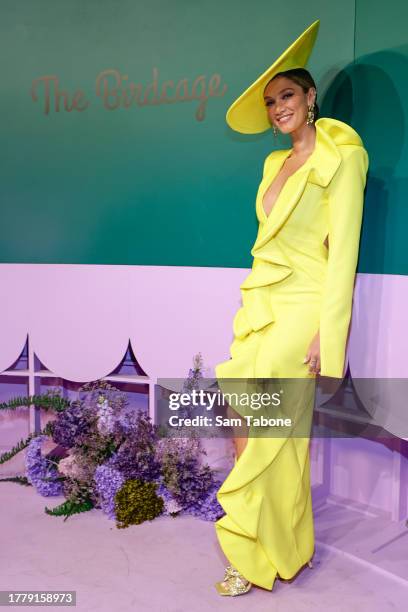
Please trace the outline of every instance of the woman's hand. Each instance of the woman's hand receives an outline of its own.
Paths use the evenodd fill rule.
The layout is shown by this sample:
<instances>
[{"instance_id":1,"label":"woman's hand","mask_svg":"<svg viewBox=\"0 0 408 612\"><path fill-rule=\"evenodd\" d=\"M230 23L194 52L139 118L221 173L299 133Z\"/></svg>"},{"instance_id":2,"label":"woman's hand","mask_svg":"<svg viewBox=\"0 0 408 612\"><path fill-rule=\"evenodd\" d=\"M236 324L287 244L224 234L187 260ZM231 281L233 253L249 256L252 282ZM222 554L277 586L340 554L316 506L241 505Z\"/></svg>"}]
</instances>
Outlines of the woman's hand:
<instances>
[{"instance_id":1,"label":"woman's hand","mask_svg":"<svg viewBox=\"0 0 408 612\"><path fill-rule=\"evenodd\" d=\"M309 372L317 374L320 373L320 335L318 331L314 337L310 345L306 356L303 363L309 363Z\"/></svg>"}]
</instances>

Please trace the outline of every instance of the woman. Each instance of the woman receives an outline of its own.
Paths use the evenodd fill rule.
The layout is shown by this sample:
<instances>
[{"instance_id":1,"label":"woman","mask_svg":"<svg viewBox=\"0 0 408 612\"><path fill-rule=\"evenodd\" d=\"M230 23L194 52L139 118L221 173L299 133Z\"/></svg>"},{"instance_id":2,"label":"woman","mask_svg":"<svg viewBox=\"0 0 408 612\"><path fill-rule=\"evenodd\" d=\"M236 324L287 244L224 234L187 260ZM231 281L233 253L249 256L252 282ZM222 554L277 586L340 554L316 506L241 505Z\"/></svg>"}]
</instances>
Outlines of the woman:
<instances>
[{"instance_id":1,"label":"woman","mask_svg":"<svg viewBox=\"0 0 408 612\"><path fill-rule=\"evenodd\" d=\"M258 133L270 128L291 136L292 149L273 151L266 159L256 201L259 230L252 252L254 259L252 270L241 286L243 304L236 314L233 325L234 339L230 348L231 358L216 366L216 376L222 392L231 389L229 379L254 380L300 379L313 386L304 385L303 393L292 395L288 405L310 425L313 408L315 375L342 378L345 366L345 352L351 313L354 281L357 262L368 157L358 134L346 123L328 118L317 119L316 86L309 72L304 67L313 47L319 24L318 20L308 28L253 85L236 100L227 113L227 121L232 128L243 133ZM235 438L236 463L216 495L226 514L216 522L216 531L221 547L230 563L221 582L215 586L221 595L238 595L248 592L252 584L271 591L276 577L289 580L311 561L314 550L314 535L310 484L309 437L306 426L299 435L253 436Z\"/></svg>"}]
</instances>

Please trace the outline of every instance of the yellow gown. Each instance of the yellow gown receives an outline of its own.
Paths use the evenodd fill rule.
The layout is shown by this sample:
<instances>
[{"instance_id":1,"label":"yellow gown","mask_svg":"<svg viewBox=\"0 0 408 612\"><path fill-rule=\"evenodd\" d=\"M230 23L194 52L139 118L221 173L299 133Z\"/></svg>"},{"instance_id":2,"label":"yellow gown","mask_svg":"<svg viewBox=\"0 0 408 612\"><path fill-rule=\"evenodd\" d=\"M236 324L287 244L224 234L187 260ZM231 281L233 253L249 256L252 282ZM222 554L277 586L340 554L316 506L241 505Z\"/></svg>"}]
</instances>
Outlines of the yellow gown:
<instances>
[{"instance_id":1,"label":"yellow gown","mask_svg":"<svg viewBox=\"0 0 408 612\"><path fill-rule=\"evenodd\" d=\"M358 254L368 156L361 139L353 128L336 119L323 118L316 120L316 139L314 151L304 164L286 181L269 215L263 209L263 196L292 150L275 150L265 160L263 176L256 199L256 212L259 223L257 238L251 252L254 258L251 272L241 285L242 303L233 320L234 339L230 347L230 359L215 366L215 373L221 392L230 390L229 379L312 378L314 395L314 375L308 373L309 365L303 362L312 338L320 329L321 376L341 378L344 372L345 351L352 306L353 290ZM289 580L313 556L314 534L310 482L309 437L297 437L249 437L246 447L217 493L217 498L226 513L215 525L218 541L227 558L247 580L271 591L276 575ZM304 408L310 421L313 409L313 399L306 391ZM323 244L328 235L329 249Z\"/></svg>"}]
</instances>

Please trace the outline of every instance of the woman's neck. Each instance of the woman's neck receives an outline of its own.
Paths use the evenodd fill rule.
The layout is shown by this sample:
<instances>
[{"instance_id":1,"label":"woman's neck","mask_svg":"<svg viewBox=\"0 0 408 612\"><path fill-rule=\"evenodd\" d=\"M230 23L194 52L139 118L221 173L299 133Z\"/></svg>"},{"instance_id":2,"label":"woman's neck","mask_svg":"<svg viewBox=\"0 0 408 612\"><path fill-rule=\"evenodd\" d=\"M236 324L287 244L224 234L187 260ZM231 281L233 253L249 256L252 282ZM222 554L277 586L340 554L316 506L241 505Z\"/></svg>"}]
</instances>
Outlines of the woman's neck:
<instances>
[{"instance_id":1,"label":"woman's neck","mask_svg":"<svg viewBox=\"0 0 408 612\"><path fill-rule=\"evenodd\" d=\"M305 124L290 134L292 141L292 149L293 147L292 155L299 156L309 153L314 150L316 135L316 129L314 124L310 125Z\"/></svg>"}]
</instances>

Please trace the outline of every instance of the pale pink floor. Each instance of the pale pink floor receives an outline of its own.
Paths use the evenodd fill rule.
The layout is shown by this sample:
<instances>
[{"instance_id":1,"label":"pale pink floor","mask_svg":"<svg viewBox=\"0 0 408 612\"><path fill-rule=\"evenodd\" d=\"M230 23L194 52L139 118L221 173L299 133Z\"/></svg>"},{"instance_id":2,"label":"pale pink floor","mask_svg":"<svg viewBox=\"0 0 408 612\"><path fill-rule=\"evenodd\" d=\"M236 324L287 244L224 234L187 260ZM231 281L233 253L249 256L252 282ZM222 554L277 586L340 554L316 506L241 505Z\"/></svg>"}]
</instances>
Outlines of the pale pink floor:
<instances>
[{"instance_id":1,"label":"pale pink floor","mask_svg":"<svg viewBox=\"0 0 408 612\"><path fill-rule=\"evenodd\" d=\"M276 582L272 593L255 588L247 595L236 598L221 598L214 589L214 583L221 578L225 561L219 549L212 524L190 517L160 518L121 531L98 510L64 520L44 514L44 505L57 505L61 498L42 498L31 489L10 483L0 483L0 521L1 529L0 570L0 589L77 590L77 610L88 612L95 610L102 612L139 611L175 612L216 610L257 611L297 612L323 610L377 612L406 610L408 583L402 578L373 568L365 561L356 561L352 555L339 552L326 543L317 546L313 570L307 569L291 584ZM325 530L330 523L331 518L324 524L317 511L317 526ZM408 554L408 542L401 550L401 562L405 564Z\"/></svg>"}]
</instances>

